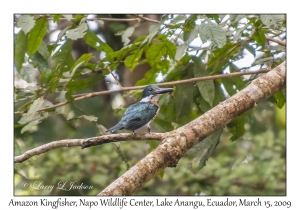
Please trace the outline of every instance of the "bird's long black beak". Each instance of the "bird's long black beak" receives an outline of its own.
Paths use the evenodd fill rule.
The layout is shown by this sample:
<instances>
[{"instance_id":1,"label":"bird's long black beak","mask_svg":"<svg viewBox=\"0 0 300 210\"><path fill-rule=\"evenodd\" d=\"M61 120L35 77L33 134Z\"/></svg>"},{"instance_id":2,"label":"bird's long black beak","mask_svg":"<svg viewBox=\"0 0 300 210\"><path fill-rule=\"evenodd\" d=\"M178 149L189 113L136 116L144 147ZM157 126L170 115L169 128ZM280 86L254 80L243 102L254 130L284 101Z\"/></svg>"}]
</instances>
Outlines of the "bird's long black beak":
<instances>
[{"instance_id":1,"label":"bird's long black beak","mask_svg":"<svg viewBox=\"0 0 300 210\"><path fill-rule=\"evenodd\" d=\"M153 93L158 94L162 94L166 93L173 92L174 89L172 88L160 88L153 91L155 92Z\"/></svg>"}]
</instances>

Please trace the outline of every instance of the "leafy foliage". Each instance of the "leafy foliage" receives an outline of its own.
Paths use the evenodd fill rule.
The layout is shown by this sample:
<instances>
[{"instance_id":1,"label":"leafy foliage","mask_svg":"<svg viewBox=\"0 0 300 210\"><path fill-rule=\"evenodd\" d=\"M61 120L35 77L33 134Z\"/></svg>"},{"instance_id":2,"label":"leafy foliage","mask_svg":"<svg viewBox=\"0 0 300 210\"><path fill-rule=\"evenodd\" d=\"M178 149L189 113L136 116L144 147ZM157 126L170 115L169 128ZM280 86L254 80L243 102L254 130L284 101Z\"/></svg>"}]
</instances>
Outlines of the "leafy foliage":
<instances>
[{"instance_id":1,"label":"leafy foliage","mask_svg":"<svg viewBox=\"0 0 300 210\"><path fill-rule=\"evenodd\" d=\"M137 26L143 26L144 20L140 18L134 26L118 21L104 22L98 14L95 19L82 14L74 15L26 15L16 16L14 45L15 53L14 61L18 76L30 84L19 89L15 86L15 149L15 154L57 139L82 138L104 134L107 126L113 125L124 112L119 99L128 96L140 96L138 91L93 98L87 95L96 90L115 88L114 83L109 78L112 70L117 75L122 86L133 80L136 85L145 85L162 82L168 82L262 68L273 68L283 62L285 47L269 41L266 36L276 37L285 41L286 32L285 15L216 14L164 15L159 22L152 25L141 35ZM286 102L285 89L274 94L267 104L274 104L278 109L270 105L265 109L256 108L241 116L197 145L192 153L188 154L182 166L191 170L177 170L175 174L168 169L160 173L158 177L163 182L179 184L182 177L187 177L194 184L171 190L152 189L151 193L162 194L170 193L189 194L203 193L210 195L273 194L284 194L284 172L274 176L276 170L282 171L283 166L278 164L284 162L284 139L285 123L277 118L280 129L276 134L270 133L270 127L275 128L270 117L263 118L257 111L281 113ZM108 145L79 152L74 147L52 151L21 164L15 165L15 171L23 170L33 181L37 177L50 177L54 182L63 179L75 179L100 187L87 193L94 195L134 164L158 145L151 142L149 148L141 150L139 142ZM223 78L176 85L172 95L163 95L160 101L160 112L151 125L159 131L170 131L191 121L247 86L258 75L250 76ZM248 174L258 164L264 165L268 163L273 166L268 172L273 174L272 179L262 183L259 175ZM49 18L59 25L62 17L66 17L67 25L62 26L56 38L50 41ZM32 190L20 190L21 184L19 176L16 180L16 194L38 194ZM242 152L238 149L239 145L249 144L245 136L251 138L255 143ZM238 64L249 54L253 56L253 62L242 67ZM263 140L259 141L263 137L267 139L273 138L279 144L273 147ZM75 192L58 192L64 195L81 194L80 190ZM66 106L53 107L53 104L69 102ZM278 181L280 185L277 190L270 186ZM97 23L97 30L89 25L91 21ZM198 177L192 173L201 169L201 173ZM142 189L139 193L149 194L147 190ZM81 96L86 96L86 100L76 100ZM72 175L69 171L76 167L76 172ZM247 159L249 165L244 164L242 158ZM37 171L35 175L31 172L35 166ZM265 174L262 168L258 174ZM254 183L261 188L256 190ZM142 71L141 66L149 69ZM125 66L131 71L126 72ZM146 188L152 188L149 183Z\"/></svg>"},{"instance_id":2,"label":"leafy foliage","mask_svg":"<svg viewBox=\"0 0 300 210\"><path fill-rule=\"evenodd\" d=\"M28 47L27 51L29 55L31 55L35 53L40 47L42 40L44 37L46 33L47 27L48 25L47 16L46 16L39 18L36 22L35 26L31 29L28 35Z\"/></svg>"}]
</instances>

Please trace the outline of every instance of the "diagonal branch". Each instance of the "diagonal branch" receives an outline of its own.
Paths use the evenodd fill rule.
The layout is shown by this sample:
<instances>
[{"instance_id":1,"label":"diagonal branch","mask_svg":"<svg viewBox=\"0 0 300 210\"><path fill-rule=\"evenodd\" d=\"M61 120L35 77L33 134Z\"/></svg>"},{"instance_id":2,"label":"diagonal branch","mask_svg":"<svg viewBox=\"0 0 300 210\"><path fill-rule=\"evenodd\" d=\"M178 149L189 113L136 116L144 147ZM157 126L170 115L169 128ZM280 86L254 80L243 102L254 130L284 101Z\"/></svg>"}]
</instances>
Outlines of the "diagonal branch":
<instances>
[{"instance_id":1,"label":"diagonal branch","mask_svg":"<svg viewBox=\"0 0 300 210\"><path fill-rule=\"evenodd\" d=\"M150 180L158 173L166 167L174 167L187 151L206 137L223 127L234 119L248 110L254 107L260 102L266 99L276 92L284 88L286 84L286 63L284 62L266 74L254 80L245 88L241 91L213 108L204 114L187 124L177 129L165 134L159 146L150 153L144 158L131 168L102 191L99 195L130 195L147 183Z\"/></svg>"},{"instance_id":2,"label":"diagonal branch","mask_svg":"<svg viewBox=\"0 0 300 210\"><path fill-rule=\"evenodd\" d=\"M227 74L222 74L210 76L194 78L190 79L176 81L161 83L157 84L160 86L167 86L183 84L187 83L191 83L200 81L211 80L221 78L226 78L230 77L246 75L255 74L266 73L270 71L266 69L261 69L256 71L238 72ZM121 89L117 90L112 90L104 91L89 93L83 95L79 97L74 98L74 101L77 101L82 100L87 98L91 98L96 96L103 95L120 92L133 90L142 89L146 87L144 86L136 86L132 87L122 87ZM64 101L64 102L59 103L52 106L42 108L37 111L39 112L49 110L62 106L63 106L70 103L68 101ZM14 112L14 114L22 114L22 112Z\"/></svg>"},{"instance_id":3,"label":"diagonal branch","mask_svg":"<svg viewBox=\"0 0 300 210\"><path fill-rule=\"evenodd\" d=\"M83 149L92 146L100 145L108 143L123 141L128 141L128 140L132 141L149 140L161 140L164 136L166 134L160 133L153 133L139 134L137 133L133 135L132 133L120 133L122 134L102 135L104 136L93 137L85 139L71 139L54 141L40 146L33 149L29 150L22 154L14 157L14 163L20 163L34 156L39 155L48 151L59 148L64 147L79 146Z\"/></svg>"},{"instance_id":4,"label":"diagonal branch","mask_svg":"<svg viewBox=\"0 0 300 210\"><path fill-rule=\"evenodd\" d=\"M266 39L269 41L275 42L281 45L286 46L286 42L282 41L283 40L276 39L272 37L265 35Z\"/></svg>"},{"instance_id":5,"label":"diagonal branch","mask_svg":"<svg viewBox=\"0 0 300 210\"><path fill-rule=\"evenodd\" d=\"M109 66L107 68L108 70L115 80L117 84L118 84L121 89L122 89L122 87L117 77L115 76L117 75L114 75Z\"/></svg>"}]
</instances>

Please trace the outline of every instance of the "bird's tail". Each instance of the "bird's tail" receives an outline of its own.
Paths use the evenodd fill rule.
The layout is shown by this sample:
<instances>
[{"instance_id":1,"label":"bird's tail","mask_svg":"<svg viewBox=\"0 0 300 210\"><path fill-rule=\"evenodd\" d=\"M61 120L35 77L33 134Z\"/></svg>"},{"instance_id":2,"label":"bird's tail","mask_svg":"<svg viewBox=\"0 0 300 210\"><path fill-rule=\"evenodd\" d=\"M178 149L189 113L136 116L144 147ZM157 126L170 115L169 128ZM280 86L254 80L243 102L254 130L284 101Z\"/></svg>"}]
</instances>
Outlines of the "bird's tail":
<instances>
[{"instance_id":1,"label":"bird's tail","mask_svg":"<svg viewBox=\"0 0 300 210\"><path fill-rule=\"evenodd\" d=\"M107 130L106 132L114 132L118 130L122 129L125 127L121 124L118 124L114 126Z\"/></svg>"}]
</instances>

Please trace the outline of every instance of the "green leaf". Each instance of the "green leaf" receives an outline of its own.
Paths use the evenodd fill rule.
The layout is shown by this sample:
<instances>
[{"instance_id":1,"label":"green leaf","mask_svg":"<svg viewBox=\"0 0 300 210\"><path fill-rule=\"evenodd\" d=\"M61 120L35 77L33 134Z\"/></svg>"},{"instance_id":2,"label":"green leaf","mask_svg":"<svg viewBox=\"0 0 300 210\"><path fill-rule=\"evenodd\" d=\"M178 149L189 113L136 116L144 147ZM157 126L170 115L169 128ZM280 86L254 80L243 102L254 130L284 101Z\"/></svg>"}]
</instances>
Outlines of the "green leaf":
<instances>
[{"instance_id":1,"label":"green leaf","mask_svg":"<svg viewBox=\"0 0 300 210\"><path fill-rule=\"evenodd\" d=\"M86 18L86 16L82 14L76 14L73 20L72 19L73 25L77 25L79 22L79 26Z\"/></svg>"},{"instance_id":2,"label":"green leaf","mask_svg":"<svg viewBox=\"0 0 300 210\"><path fill-rule=\"evenodd\" d=\"M200 94L199 94L195 102L196 102L200 109L201 109L202 113L204 113L211 109L213 107L205 100L204 100L203 96ZM197 86L198 90L199 92L199 89Z\"/></svg>"},{"instance_id":3,"label":"green leaf","mask_svg":"<svg viewBox=\"0 0 300 210\"><path fill-rule=\"evenodd\" d=\"M217 25L218 24L220 23L220 19L221 19L222 21L221 15L215 14L209 14L205 15L209 18L210 18L216 21ZM219 16L220 18L219 20Z\"/></svg>"},{"instance_id":4,"label":"green leaf","mask_svg":"<svg viewBox=\"0 0 300 210\"><path fill-rule=\"evenodd\" d=\"M39 47L38 52L42 55L44 59L47 59L49 56L49 52L47 46L44 42L41 42L40 49Z\"/></svg>"},{"instance_id":5,"label":"green leaf","mask_svg":"<svg viewBox=\"0 0 300 210\"><path fill-rule=\"evenodd\" d=\"M65 98L69 103L73 103L74 102L74 98L70 92L68 90L65 94Z\"/></svg>"},{"instance_id":6,"label":"green leaf","mask_svg":"<svg viewBox=\"0 0 300 210\"><path fill-rule=\"evenodd\" d=\"M191 111L191 107L193 100L193 91L192 93L193 88L193 84L192 83L188 83L186 84L178 85L176 88L176 89L174 97L174 101L176 117L177 120L182 117L187 117L190 115Z\"/></svg>"},{"instance_id":7,"label":"green leaf","mask_svg":"<svg viewBox=\"0 0 300 210\"><path fill-rule=\"evenodd\" d=\"M130 37L134 31L135 28L133 27L128 27L125 31L122 36L122 41L124 44L124 46L127 46L129 44L130 40L128 37Z\"/></svg>"},{"instance_id":8,"label":"green leaf","mask_svg":"<svg viewBox=\"0 0 300 210\"><path fill-rule=\"evenodd\" d=\"M250 47L250 43L245 41L242 41L241 43L243 47L247 50L255 57L256 57L256 51L251 45Z\"/></svg>"},{"instance_id":9,"label":"green leaf","mask_svg":"<svg viewBox=\"0 0 300 210\"><path fill-rule=\"evenodd\" d=\"M89 115L82 115L81 117L91 122L94 122L92 121L96 122L98 119L98 118L92 115L87 116Z\"/></svg>"},{"instance_id":10,"label":"green leaf","mask_svg":"<svg viewBox=\"0 0 300 210\"><path fill-rule=\"evenodd\" d=\"M241 38L242 34L248 26L248 24L246 24L241 28L237 28L233 39L233 42L235 42Z\"/></svg>"},{"instance_id":11,"label":"green leaf","mask_svg":"<svg viewBox=\"0 0 300 210\"><path fill-rule=\"evenodd\" d=\"M203 168L206 164L206 162L215 150L219 142L221 134L223 130L223 128L222 128L218 130L204 139L192 148L195 149L197 152L196 159L199 160L199 163L196 169L194 170L198 171Z\"/></svg>"},{"instance_id":12,"label":"green leaf","mask_svg":"<svg viewBox=\"0 0 300 210\"><path fill-rule=\"evenodd\" d=\"M28 54L31 55L35 53L40 47L42 41L47 31L48 22L47 17L48 16L46 16L39 18L36 22L36 24L29 33L28 36Z\"/></svg>"},{"instance_id":13,"label":"green leaf","mask_svg":"<svg viewBox=\"0 0 300 210\"><path fill-rule=\"evenodd\" d=\"M243 15L235 15L231 14L230 17L231 24L235 26L236 25L238 24L240 20L246 16L247 15L241 14Z\"/></svg>"},{"instance_id":14,"label":"green leaf","mask_svg":"<svg viewBox=\"0 0 300 210\"><path fill-rule=\"evenodd\" d=\"M63 14L63 15L69 22L72 18L72 15L70 14Z\"/></svg>"},{"instance_id":15,"label":"green leaf","mask_svg":"<svg viewBox=\"0 0 300 210\"><path fill-rule=\"evenodd\" d=\"M179 22L184 21L188 18L184 15L178 15L170 22L173 24L177 24Z\"/></svg>"},{"instance_id":16,"label":"green leaf","mask_svg":"<svg viewBox=\"0 0 300 210\"><path fill-rule=\"evenodd\" d=\"M61 91L58 98L59 102L64 102L66 101L66 97L65 96L67 91ZM64 114L65 110L65 107L67 106L59 106L61 107L57 107L55 110L56 113L60 114Z\"/></svg>"},{"instance_id":17,"label":"green leaf","mask_svg":"<svg viewBox=\"0 0 300 210\"><path fill-rule=\"evenodd\" d=\"M143 53L143 49L137 50L131 52L132 54L128 56L127 56L124 62L125 66L130 67L130 71L132 72L138 63Z\"/></svg>"},{"instance_id":18,"label":"green leaf","mask_svg":"<svg viewBox=\"0 0 300 210\"><path fill-rule=\"evenodd\" d=\"M96 73L87 78L80 80L76 80L68 82L69 83L65 86L69 89L73 91L79 90L81 89L85 89L91 87L96 84L103 79L103 75L102 74L98 74Z\"/></svg>"},{"instance_id":19,"label":"green leaf","mask_svg":"<svg viewBox=\"0 0 300 210\"><path fill-rule=\"evenodd\" d=\"M218 25L215 24L211 22L209 22L206 24L203 22L202 22L199 28L199 34L202 41L204 43L210 40L215 43L218 47L219 48L223 47L226 43L226 34L224 30Z\"/></svg>"},{"instance_id":20,"label":"green leaf","mask_svg":"<svg viewBox=\"0 0 300 210\"><path fill-rule=\"evenodd\" d=\"M84 64L84 61L82 61L78 63L77 62L73 65L70 71L67 71L62 74L64 77L68 78L72 78L74 75L76 71L80 66ZM63 79L62 79L61 81L68 81Z\"/></svg>"},{"instance_id":21,"label":"green leaf","mask_svg":"<svg viewBox=\"0 0 300 210\"><path fill-rule=\"evenodd\" d=\"M286 101L285 89L280 91L279 91L273 94L273 96L275 99L277 107L280 109L285 105Z\"/></svg>"},{"instance_id":22,"label":"green leaf","mask_svg":"<svg viewBox=\"0 0 300 210\"><path fill-rule=\"evenodd\" d=\"M86 42L88 44L95 49L99 51L103 51L107 54L106 55L107 60L112 62L114 58L115 57L111 56L114 51L111 47L100 39L96 34L89 30L87 30L85 36L83 38Z\"/></svg>"},{"instance_id":23,"label":"green leaf","mask_svg":"<svg viewBox=\"0 0 300 210\"><path fill-rule=\"evenodd\" d=\"M73 66L74 62L72 55L72 49L73 41L69 39L66 40L66 41L59 51L55 53L52 57L52 71L57 72L59 72L59 75L66 71L69 71L72 66Z\"/></svg>"},{"instance_id":24,"label":"green leaf","mask_svg":"<svg viewBox=\"0 0 300 210\"><path fill-rule=\"evenodd\" d=\"M164 37L164 40L161 40L157 43L153 43L148 51L146 51L146 56L151 66L155 66L157 63L161 62L162 58L168 55L171 59L175 59L176 49L175 45Z\"/></svg>"},{"instance_id":25,"label":"green leaf","mask_svg":"<svg viewBox=\"0 0 300 210\"><path fill-rule=\"evenodd\" d=\"M244 129L245 121L245 114L242 114L234 120L228 124L227 123L227 127L229 131L232 135L230 139L232 141L234 141L243 136L245 132L245 127Z\"/></svg>"},{"instance_id":26,"label":"green leaf","mask_svg":"<svg viewBox=\"0 0 300 210\"><path fill-rule=\"evenodd\" d=\"M87 30L85 36L83 38L86 42L88 44L95 49L99 49L98 48L100 45L101 41L99 37L91 31L89 30Z\"/></svg>"},{"instance_id":27,"label":"green leaf","mask_svg":"<svg viewBox=\"0 0 300 210\"><path fill-rule=\"evenodd\" d=\"M19 145L15 139L14 142L14 156L17 156L21 154L21 151Z\"/></svg>"},{"instance_id":28,"label":"green leaf","mask_svg":"<svg viewBox=\"0 0 300 210\"><path fill-rule=\"evenodd\" d=\"M224 85L225 88L227 93L231 96L235 94L237 92L235 88L234 90L234 86L233 88L234 85L231 80L231 78L222 78L221 80L223 85Z\"/></svg>"},{"instance_id":29,"label":"green leaf","mask_svg":"<svg viewBox=\"0 0 300 210\"><path fill-rule=\"evenodd\" d=\"M82 118L87 120L91 122L96 122L98 118L92 115L81 115L81 116L69 118L67 119L68 121L73 120L79 119Z\"/></svg>"},{"instance_id":30,"label":"green leaf","mask_svg":"<svg viewBox=\"0 0 300 210\"><path fill-rule=\"evenodd\" d=\"M138 81L137 81L135 85L138 86L144 85L155 84L156 77L158 72L159 72L159 70L155 68L151 68L153 69L148 70L145 75L144 78Z\"/></svg>"},{"instance_id":31,"label":"green leaf","mask_svg":"<svg viewBox=\"0 0 300 210\"><path fill-rule=\"evenodd\" d=\"M53 15L53 19L54 23L56 22L61 18L62 14L55 14L57 15Z\"/></svg>"},{"instance_id":32,"label":"green leaf","mask_svg":"<svg viewBox=\"0 0 300 210\"><path fill-rule=\"evenodd\" d=\"M190 32L188 31L184 32L183 37L184 42L185 40L185 44L189 45L194 39L198 37L198 29L199 31L198 27L196 27Z\"/></svg>"},{"instance_id":33,"label":"green leaf","mask_svg":"<svg viewBox=\"0 0 300 210\"><path fill-rule=\"evenodd\" d=\"M80 66L85 64L86 63L93 57L92 53L86 53L88 54L83 54L73 65L70 70L70 72L74 73L73 72L73 71L76 67L76 69Z\"/></svg>"},{"instance_id":34,"label":"green leaf","mask_svg":"<svg viewBox=\"0 0 300 210\"><path fill-rule=\"evenodd\" d=\"M19 110L19 112L23 112L27 110L27 109L33 102L34 101L30 101L28 102L22 106Z\"/></svg>"},{"instance_id":35,"label":"green leaf","mask_svg":"<svg viewBox=\"0 0 300 210\"><path fill-rule=\"evenodd\" d=\"M59 45L56 43L52 44L47 45L48 53L51 54L52 54L57 47Z\"/></svg>"},{"instance_id":36,"label":"green leaf","mask_svg":"<svg viewBox=\"0 0 300 210\"><path fill-rule=\"evenodd\" d=\"M177 61L179 61L184 55L188 46L189 45L183 44L181 45L179 45L176 50L175 59Z\"/></svg>"},{"instance_id":37,"label":"green leaf","mask_svg":"<svg viewBox=\"0 0 300 210\"><path fill-rule=\"evenodd\" d=\"M215 91L214 84L213 80L206 80L204 81L200 81L196 83L201 94L205 101L207 101L211 107L214 99L214 93ZM193 60L194 64L193 67L194 77L202 77L207 76L211 73L207 70L206 69L206 65L202 63L202 61L198 58L194 58Z\"/></svg>"},{"instance_id":38,"label":"green leaf","mask_svg":"<svg viewBox=\"0 0 300 210\"><path fill-rule=\"evenodd\" d=\"M79 38L83 38L86 33L86 32L88 28L87 23L82 23L82 24L77 27L78 28L72 29L67 31L66 34L67 38L69 38L73 40L77 40Z\"/></svg>"},{"instance_id":39,"label":"green leaf","mask_svg":"<svg viewBox=\"0 0 300 210\"><path fill-rule=\"evenodd\" d=\"M50 83L50 86L47 91L47 94L52 92L56 91L56 89L58 85L60 78L56 77L53 77L53 78Z\"/></svg>"},{"instance_id":40,"label":"green leaf","mask_svg":"<svg viewBox=\"0 0 300 210\"><path fill-rule=\"evenodd\" d=\"M39 124L40 120L41 119L36 119L38 120L34 120L30 122L25 126L22 128L21 133L21 134L32 129L32 127L38 124Z\"/></svg>"},{"instance_id":41,"label":"green leaf","mask_svg":"<svg viewBox=\"0 0 300 210\"><path fill-rule=\"evenodd\" d=\"M214 66L223 61L229 62L228 61L228 59L237 52L240 48L240 43L233 43L229 42L221 48L220 49L216 49L213 53L213 56L209 59L208 63L208 67L210 67Z\"/></svg>"},{"instance_id":42,"label":"green leaf","mask_svg":"<svg viewBox=\"0 0 300 210\"><path fill-rule=\"evenodd\" d=\"M22 67L23 62L24 63L25 54L27 50L27 38L24 32L22 31L20 31L16 36L14 52L15 52L14 58L15 58L16 67L19 72Z\"/></svg>"},{"instance_id":43,"label":"green leaf","mask_svg":"<svg viewBox=\"0 0 300 210\"><path fill-rule=\"evenodd\" d=\"M62 30L60 32L57 37L56 43L58 43L61 39L66 33L66 31L72 26L70 25L69 25Z\"/></svg>"},{"instance_id":44,"label":"green leaf","mask_svg":"<svg viewBox=\"0 0 300 210\"><path fill-rule=\"evenodd\" d=\"M30 15L22 15L19 19L17 23L17 26L21 28L24 31L25 35L34 27L35 23L34 17Z\"/></svg>"},{"instance_id":45,"label":"green leaf","mask_svg":"<svg viewBox=\"0 0 300 210\"><path fill-rule=\"evenodd\" d=\"M145 44L147 42L149 44L155 36L159 32L160 28L161 25L159 24L155 24L157 25L151 25L149 28L149 34L144 40L141 45Z\"/></svg>"},{"instance_id":46,"label":"green leaf","mask_svg":"<svg viewBox=\"0 0 300 210\"><path fill-rule=\"evenodd\" d=\"M44 102L44 99L40 98L39 98L35 100L34 101L30 107L27 113L25 114L23 114L22 118L17 122L20 124L26 124L26 123L35 121L39 119L40 118L40 114L36 112L43 106ZM28 125L25 129L26 132L26 129L31 129L30 125L29 127ZM32 126L34 126L34 123L31 123Z\"/></svg>"},{"instance_id":47,"label":"green leaf","mask_svg":"<svg viewBox=\"0 0 300 210\"><path fill-rule=\"evenodd\" d=\"M210 75L221 74L223 70L227 67L228 63L228 60L219 60L213 68L213 69L210 74Z\"/></svg>"},{"instance_id":48,"label":"green leaf","mask_svg":"<svg viewBox=\"0 0 300 210\"><path fill-rule=\"evenodd\" d=\"M265 30L258 28L257 28L254 33L253 35L253 39L255 40L258 45L263 46L264 46L266 42L265 31Z\"/></svg>"},{"instance_id":49,"label":"green leaf","mask_svg":"<svg viewBox=\"0 0 300 210\"><path fill-rule=\"evenodd\" d=\"M21 68L20 73L21 78L25 80L26 82L31 83L35 81L35 75L36 73L33 65L32 64L28 64L26 65L25 65Z\"/></svg>"},{"instance_id":50,"label":"green leaf","mask_svg":"<svg viewBox=\"0 0 300 210\"><path fill-rule=\"evenodd\" d=\"M38 68L40 72L44 72L49 70L48 65L48 61L38 52L34 53L34 54L30 56L31 64L32 62L33 66Z\"/></svg>"},{"instance_id":51,"label":"green leaf","mask_svg":"<svg viewBox=\"0 0 300 210\"><path fill-rule=\"evenodd\" d=\"M44 104L44 100L43 98L39 98L35 100L34 101L32 105L31 105L27 113L28 115L32 115L36 113L42 106Z\"/></svg>"},{"instance_id":52,"label":"green leaf","mask_svg":"<svg viewBox=\"0 0 300 210\"><path fill-rule=\"evenodd\" d=\"M270 28L279 29L282 25L285 18L285 15L260 15L260 18L263 23L264 24L268 27Z\"/></svg>"},{"instance_id":53,"label":"green leaf","mask_svg":"<svg viewBox=\"0 0 300 210\"><path fill-rule=\"evenodd\" d=\"M185 32L188 31L192 31L195 27L195 22L197 19L197 15L195 14L191 15L185 20L185 21L183 25L183 29Z\"/></svg>"},{"instance_id":54,"label":"green leaf","mask_svg":"<svg viewBox=\"0 0 300 210\"><path fill-rule=\"evenodd\" d=\"M119 36L123 34L124 34L125 30L120 30L122 31L117 31L119 32L115 33L115 36Z\"/></svg>"}]
</instances>

